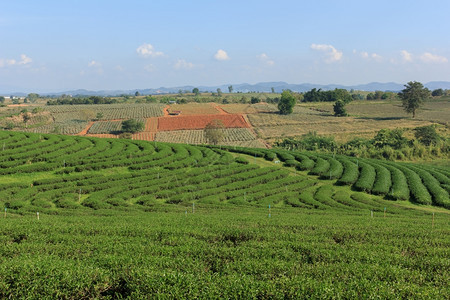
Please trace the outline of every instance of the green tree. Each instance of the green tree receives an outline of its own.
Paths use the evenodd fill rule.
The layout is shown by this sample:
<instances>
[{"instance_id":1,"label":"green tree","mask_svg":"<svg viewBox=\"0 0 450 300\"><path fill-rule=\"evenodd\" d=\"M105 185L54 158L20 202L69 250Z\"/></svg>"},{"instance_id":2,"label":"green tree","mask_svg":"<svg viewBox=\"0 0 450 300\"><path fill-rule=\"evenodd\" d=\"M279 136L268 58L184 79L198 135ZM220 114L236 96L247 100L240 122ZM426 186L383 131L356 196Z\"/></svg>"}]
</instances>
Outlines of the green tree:
<instances>
[{"instance_id":1,"label":"green tree","mask_svg":"<svg viewBox=\"0 0 450 300\"><path fill-rule=\"evenodd\" d=\"M27 98L30 102L35 103L38 98L40 97L39 94L35 93L30 93L28 94L26 100Z\"/></svg>"},{"instance_id":2,"label":"green tree","mask_svg":"<svg viewBox=\"0 0 450 300\"><path fill-rule=\"evenodd\" d=\"M333 107L334 113L335 116L338 117L347 116L347 113L345 107L346 103L345 102L341 100L337 100L334 105Z\"/></svg>"},{"instance_id":3,"label":"green tree","mask_svg":"<svg viewBox=\"0 0 450 300\"><path fill-rule=\"evenodd\" d=\"M197 97L199 94L199 89L198 88L194 88L192 91L192 93L194 93Z\"/></svg>"},{"instance_id":4,"label":"green tree","mask_svg":"<svg viewBox=\"0 0 450 300\"><path fill-rule=\"evenodd\" d=\"M407 113L412 113L414 119L416 114L416 110L422 106L424 101L429 97L430 93L428 89L424 87L422 83L414 81L415 82L409 82L405 85L405 89L402 90L399 94L400 99L402 99L402 105L404 109Z\"/></svg>"},{"instance_id":5,"label":"green tree","mask_svg":"<svg viewBox=\"0 0 450 300\"><path fill-rule=\"evenodd\" d=\"M222 96L222 92L220 88L217 88L217 94L220 98Z\"/></svg>"},{"instance_id":6,"label":"green tree","mask_svg":"<svg viewBox=\"0 0 450 300\"><path fill-rule=\"evenodd\" d=\"M103 119L104 115L102 112L98 112L96 115L96 119L98 120Z\"/></svg>"},{"instance_id":7,"label":"green tree","mask_svg":"<svg viewBox=\"0 0 450 300\"><path fill-rule=\"evenodd\" d=\"M140 95L139 91L136 91L135 94L136 98L138 96L140 96Z\"/></svg>"},{"instance_id":8,"label":"green tree","mask_svg":"<svg viewBox=\"0 0 450 300\"><path fill-rule=\"evenodd\" d=\"M122 122L122 132L127 133L135 133L143 130L144 128L144 124L143 122L132 119L130 119Z\"/></svg>"},{"instance_id":9,"label":"green tree","mask_svg":"<svg viewBox=\"0 0 450 300\"><path fill-rule=\"evenodd\" d=\"M4 96L0 96L0 103L4 103L5 101L5 97Z\"/></svg>"},{"instance_id":10,"label":"green tree","mask_svg":"<svg viewBox=\"0 0 450 300\"><path fill-rule=\"evenodd\" d=\"M275 91L274 87L271 87L271 93L275 93Z\"/></svg>"},{"instance_id":11,"label":"green tree","mask_svg":"<svg viewBox=\"0 0 450 300\"><path fill-rule=\"evenodd\" d=\"M444 95L444 90L440 88L441 89L437 89L433 90L432 95L432 96L437 97L439 97Z\"/></svg>"},{"instance_id":12,"label":"green tree","mask_svg":"<svg viewBox=\"0 0 450 300\"><path fill-rule=\"evenodd\" d=\"M432 145L436 145L439 141L441 139L434 126L433 125L429 125L429 126L418 127L414 129L415 133L414 134L416 139L421 143L427 146Z\"/></svg>"},{"instance_id":13,"label":"green tree","mask_svg":"<svg viewBox=\"0 0 450 300\"><path fill-rule=\"evenodd\" d=\"M224 131L225 127L223 122L220 120L214 119L205 126L204 133L205 139L210 143L216 145L223 140L225 136Z\"/></svg>"},{"instance_id":14,"label":"green tree","mask_svg":"<svg viewBox=\"0 0 450 300\"><path fill-rule=\"evenodd\" d=\"M253 96L251 98L251 104L261 103L259 102L261 102L260 98Z\"/></svg>"},{"instance_id":15,"label":"green tree","mask_svg":"<svg viewBox=\"0 0 450 300\"><path fill-rule=\"evenodd\" d=\"M233 86L231 85L229 86L228 87L229 93L232 93L233 91Z\"/></svg>"},{"instance_id":16,"label":"green tree","mask_svg":"<svg viewBox=\"0 0 450 300\"><path fill-rule=\"evenodd\" d=\"M293 107L295 106L295 102L296 102L295 98L290 90L284 90L281 95L281 98L279 102L278 103L278 108L280 112L280 114L285 114L283 115L291 114L293 111Z\"/></svg>"},{"instance_id":17,"label":"green tree","mask_svg":"<svg viewBox=\"0 0 450 300\"><path fill-rule=\"evenodd\" d=\"M388 129L381 129L377 134L372 141L372 143L375 147L380 148L384 148L382 147L388 146L394 149L400 149L407 145L408 143L408 139L404 137L403 136L403 131L400 129L396 129L392 130Z\"/></svg>"}]
</instances>

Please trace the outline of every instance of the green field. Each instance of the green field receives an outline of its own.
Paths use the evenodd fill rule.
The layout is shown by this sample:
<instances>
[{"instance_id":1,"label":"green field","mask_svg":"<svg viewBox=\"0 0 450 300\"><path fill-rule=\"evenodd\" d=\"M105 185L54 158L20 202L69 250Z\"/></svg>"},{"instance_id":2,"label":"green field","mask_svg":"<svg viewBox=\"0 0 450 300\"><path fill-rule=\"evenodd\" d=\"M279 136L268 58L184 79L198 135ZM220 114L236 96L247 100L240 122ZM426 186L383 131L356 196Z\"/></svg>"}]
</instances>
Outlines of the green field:
<instances>
[{"instance_id":1,"label":"green field","mask_svg":"<svg viewBox=\"0 0 450 300\"><path fill-rule=\"evenodd\" d=\"M107 139L0 131L0 206L6 209L6 218L1 218L0 298L9 298L197 298L415 298L448 299L450 232L449 197L450 171L447 167L383 161L309 152L231 147L212 147L115 139Z\"/></svg>"}]
</instances>

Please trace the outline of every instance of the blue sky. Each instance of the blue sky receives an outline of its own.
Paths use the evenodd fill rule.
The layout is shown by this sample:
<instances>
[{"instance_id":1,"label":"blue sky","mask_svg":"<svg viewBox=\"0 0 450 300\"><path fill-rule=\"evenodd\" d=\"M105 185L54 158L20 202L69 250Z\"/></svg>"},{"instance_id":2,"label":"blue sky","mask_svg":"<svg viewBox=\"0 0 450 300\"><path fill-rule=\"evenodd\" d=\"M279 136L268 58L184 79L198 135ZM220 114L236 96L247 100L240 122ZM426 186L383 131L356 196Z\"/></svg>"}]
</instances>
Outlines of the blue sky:
<instances>
[{"instance_id":1,"label":"blue sky","mask_svg":"<svg viewBox=\"0 0 450 300\"><path fill-rule=\"evenodd\" d=\"M162 86L205 85L248 83L267 81L285 81L291 83L343 84L350 85L376 81L405 83L411 80L424 81L450 81L450 17L450 0L408 1L327 1L323 0L309 1L216 1L212 0L193 1L105 1L97 0L83 1L18 0L0 2L0 91L17 90L44 92L83 88L96 90L156 88Z\"/></svg>"}]
</instances>

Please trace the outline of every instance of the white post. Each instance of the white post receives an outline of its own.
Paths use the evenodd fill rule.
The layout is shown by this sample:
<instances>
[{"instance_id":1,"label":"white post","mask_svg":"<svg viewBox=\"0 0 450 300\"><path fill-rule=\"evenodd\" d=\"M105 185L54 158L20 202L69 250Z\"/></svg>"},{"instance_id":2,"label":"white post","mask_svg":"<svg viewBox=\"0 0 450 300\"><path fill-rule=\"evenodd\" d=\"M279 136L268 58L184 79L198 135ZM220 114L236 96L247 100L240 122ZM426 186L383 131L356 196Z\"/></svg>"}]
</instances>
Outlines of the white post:
<instances>
[{"instance_id":1,"label":"white post","mask_svg":"<svg viewBox=\"0 0 450 300\"><path fill-rule=\"evenodd\" d=\"M39 220L39 212L37 212L37 220Z\"/></svg>"}]
</instances>

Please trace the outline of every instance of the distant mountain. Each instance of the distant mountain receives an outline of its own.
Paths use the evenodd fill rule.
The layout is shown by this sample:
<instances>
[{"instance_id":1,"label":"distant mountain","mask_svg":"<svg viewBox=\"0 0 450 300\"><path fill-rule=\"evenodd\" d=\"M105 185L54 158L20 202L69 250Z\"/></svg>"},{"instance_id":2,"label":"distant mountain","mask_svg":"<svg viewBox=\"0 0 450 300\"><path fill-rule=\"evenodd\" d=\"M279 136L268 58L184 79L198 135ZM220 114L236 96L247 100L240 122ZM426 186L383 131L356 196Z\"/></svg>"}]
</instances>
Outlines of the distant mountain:
<instances>
[{"instance_id":1,"label":"distant mountain","mask_svg":"<svg viewBox=\"0 0 450 300\"><path fill-rule=\"evenodd\" d=\"M289 89L296 92L305 92L315 88L325 90L332 90L336 88L340 88L349 90L372 91L390 91L397 92L403 89L405 85L392 82L384 83L374 82L366 84L346 86L347 85L332 84L324 85L307 83L297 84L291 84L284 82L262 82L254 84L243 83L239 84L232 84L234 93L239 92L245 93L250 92L270 92L274 87L275 93L279 93L286 89ZM105 96L132 95L137 91L142 95L169 94L178 93L180 90L184 92L188 91L190 92L196 87L203 92L216 92L219 87L223 92L227 93L229 84L215 86L190 86L192 85L173 87L165 87L144 89L124 90L107 90L93 91L82 89L61 92L49 93L39 93L43 95L58 96L63 94L75 96ZM19 92L10 92L13 88L6 86L0 86L0 95L10 96L8 95L23 96L27 95L26 90L15 87L14 90ZM450 82L444 81L432 81L424 85L431 90L440 88L445 89L450 89Z\"/></svg>"}]
</instances>

